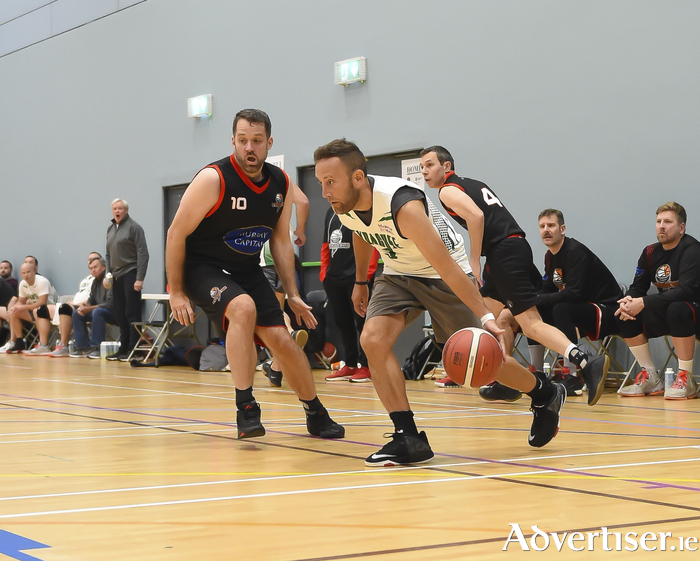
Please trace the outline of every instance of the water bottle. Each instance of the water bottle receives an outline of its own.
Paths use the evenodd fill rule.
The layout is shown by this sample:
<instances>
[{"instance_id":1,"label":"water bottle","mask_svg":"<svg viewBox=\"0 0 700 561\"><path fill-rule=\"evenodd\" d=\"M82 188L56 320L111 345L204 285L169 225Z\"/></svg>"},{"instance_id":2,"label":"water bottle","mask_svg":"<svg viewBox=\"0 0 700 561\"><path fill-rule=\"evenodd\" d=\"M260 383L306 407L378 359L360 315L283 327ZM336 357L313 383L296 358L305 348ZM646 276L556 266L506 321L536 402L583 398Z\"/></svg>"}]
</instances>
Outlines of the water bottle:
<instances>
[{"instance_id":1,"label":"water bottle","mask_svg":"<svg viewBox=\"0 0 700 561\"><path fill-rule=\"evenodd\" d=\"M665 370L664 376L665 378L665 388L668 390L673 384L675 380L675 372L673 368L670 367Z\"/></svg>"},{"instance_id":2,"label":"water bottle","mask_svg":"<svg viewBox=\"0 0 700 561\"><path fill-rule=\"evenodd\" d=\"M551 367L550 363L544 363L543 366L543 371L547 378L550 379L551 379Z\"/></svg>"},{"instance_id":3,"label":"water bottle","mask_svg":"<svg viewBox=\"0 0 700 561\"><path fill-rule=\"evenodd\" d=\"M75 346L75 341L72 339L71 339L68 344L69 354L74 354L76 349Z\"/></svg>"},{"instance_id":4,"label":"water bottle","mask_svg":"<svg viewBox=\"0 0 700 561\"><path fill-rule=\"evenodd\" d=\"M113 276L111 272L109 272L105 274L105 279L107 282L107 289L111 289L112 287L113 280Z\"/></svg>"}]
</instances>

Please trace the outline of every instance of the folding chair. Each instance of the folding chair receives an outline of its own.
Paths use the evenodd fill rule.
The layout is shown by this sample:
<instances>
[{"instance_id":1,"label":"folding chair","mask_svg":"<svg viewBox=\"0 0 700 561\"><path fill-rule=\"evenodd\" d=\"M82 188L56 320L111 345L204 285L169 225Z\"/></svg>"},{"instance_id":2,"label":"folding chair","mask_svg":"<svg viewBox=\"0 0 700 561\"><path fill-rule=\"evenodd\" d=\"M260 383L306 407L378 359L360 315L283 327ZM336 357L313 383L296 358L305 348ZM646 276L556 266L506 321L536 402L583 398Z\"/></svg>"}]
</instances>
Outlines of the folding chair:
<instances>
[{"instance_id":1,"label":"folding chair","mask_svg":"<svg viewBox=\"0 0 700 561\"><path fill-rule=\"evenodd\" d=\"M127 360L131 360L135 354L141 352L146 353L142 362L156 361L163 347L167 344L173 344L169 339L169 327L173 317L169 305L169 294L142 294L142 300L155 300L155 304L147 320L140 322L132 322L132 326L137 332L139 336L137 343L131 351ZM164 319L157 319L162 316Z\"/></svg>"}]
</instances>

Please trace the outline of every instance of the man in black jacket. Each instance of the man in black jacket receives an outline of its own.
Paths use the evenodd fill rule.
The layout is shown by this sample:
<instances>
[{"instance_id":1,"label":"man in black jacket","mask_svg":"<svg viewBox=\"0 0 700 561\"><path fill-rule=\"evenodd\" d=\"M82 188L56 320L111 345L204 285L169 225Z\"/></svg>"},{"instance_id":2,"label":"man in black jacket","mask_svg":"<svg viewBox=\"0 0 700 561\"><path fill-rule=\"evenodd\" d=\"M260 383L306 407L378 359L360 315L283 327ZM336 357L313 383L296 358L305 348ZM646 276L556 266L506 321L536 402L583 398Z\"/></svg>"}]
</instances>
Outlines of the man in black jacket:
<instances>
[{"instance_id":1,"label":"man in black jacket","mask_svg":"<svg viewBox=\"0 0 700 561\"><path fill-rule=\"evenodd\" d=\"M566 228L563 213L556 209L545 209L539 214L538 221L541 238L548 250L545 255L545 269L544 282L536 305L544 321L557 327L573 343L578 343L578 335L585 336L592 340L597 340L619 331L614 313L617 309L617 302L622 296L620 285L605 264L585 245L573 238L566 237ZM565 386L569 395L582 395L582 382L576 374L576 367L565 356L562 371L554 374ZM532 365L541 371L545 347L534 343L530 348Z\"/></svg>"},{"instance_id":2,"label":"man in black jacket","mask_svg":"<svg viewBox=\"0 0 700 561\"><path fill-rule=\"evenodd\" d=\"M692 375L695 342L699 327L700 305L700 242L686 233L686 210L676 202L669 202L656 209L656 231L658 243L647 246L639 258L634 279L617 312L621 333L642 368L633 385L627 386L620 391L620 395L628 397L639 397L664 394L665 399L691 399L697 397L698 389ZM655 367L649 350L648 339L670 335L678 360L679 370L672 386L664 390L664 381ZM652 282L657 289L655 294L647 294Z\"/></svg>"}]
</instances>

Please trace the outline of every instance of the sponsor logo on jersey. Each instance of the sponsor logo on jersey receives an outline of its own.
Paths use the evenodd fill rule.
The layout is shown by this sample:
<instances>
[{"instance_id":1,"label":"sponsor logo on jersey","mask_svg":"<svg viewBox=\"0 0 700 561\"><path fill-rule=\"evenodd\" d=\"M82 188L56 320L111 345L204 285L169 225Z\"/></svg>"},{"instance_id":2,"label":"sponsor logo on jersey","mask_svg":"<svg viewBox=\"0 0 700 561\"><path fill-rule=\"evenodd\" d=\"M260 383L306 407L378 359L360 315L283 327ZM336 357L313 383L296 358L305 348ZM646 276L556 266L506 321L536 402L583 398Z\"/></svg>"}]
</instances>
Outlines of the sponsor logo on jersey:
<instances>
[{"instance_id":1,"label":"sponsor logo on jersey","mask_svg":"<svg viewBox=\"0 0 700 561\"><path fill-rule=\"evenodd\" d=\"M561 268L556 268L553 272L553 276L552 280L555 285L556 286L557 286L559 290L563 290L565 288L565 284Z\"/></svg>"},{"instance_id":2,"label":"sponsor logo on jersey","mask_svg":"<svg viewBox=\"0 0 700 561\"><path fill-rule=\"evenodd\" d=\"M232 230L224 236L224 240L227 245L236 252L248 255L255 255L259 253L266 241L271 237L272 229L267 226L253 226Z\"/></svg>"},{"instance_id":3,"label":"sponsor logo on jersey","mask_svg":"<svg viewBox=\"0 0 700 561\"><path fill-rule=\"evenodd\" d=\"M336 229L331 233L329 241L329 248L331 252L331 256L334 256L338 249L348 249L352 246L350 243L342 241L342 233L341 229Z\"/></svg>"},{"instance_id":4,"label":"sponsor logo on jersey","mask_svg":"<svg viewBox=\"0 0 700 561\"><path fill-rule=\"evenodd\" d=\"M275 208L280 212L282 208L284 205L284 200L281 194L277 193L275 198L275 202L271 203L271 206Z\"/></svg>"},{"instance_id":5,"label":"sponsor logo on jersey","mask_svg":"<svg viewBox=\"0 0 700 561\"><path fill-rule=\"evenodd\" d=\"M210 295L212 299L212 306L221 300L222 293L228 288L225 286L221 288L216 287L212 287L210 290Z\"/></svg>"}]
</instances>

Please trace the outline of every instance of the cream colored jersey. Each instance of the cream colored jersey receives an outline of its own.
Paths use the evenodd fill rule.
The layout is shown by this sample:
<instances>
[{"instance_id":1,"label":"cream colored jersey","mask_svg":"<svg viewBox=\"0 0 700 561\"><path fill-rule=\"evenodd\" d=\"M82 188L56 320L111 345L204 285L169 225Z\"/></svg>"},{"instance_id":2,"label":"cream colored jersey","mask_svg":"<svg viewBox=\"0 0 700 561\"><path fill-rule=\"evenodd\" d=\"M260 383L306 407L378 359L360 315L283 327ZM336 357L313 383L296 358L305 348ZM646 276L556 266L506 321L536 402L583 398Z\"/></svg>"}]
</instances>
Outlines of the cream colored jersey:
<instances>
[{"instance_id":1,"label":"cream colored jersey","mask_svg":"<svg viewBox=\"0 0 700 561\"><path fill-rule=\"evenodd\" d=\"M391 210L392 198L401 187L408 187L423 191L418 185L399 178L379 176L368 176L374 180L372 215L371 223L367 225L352 211L339 217L342 223L379 251L384 263L384 275L402 275L429 278L441 278L438 273L418 249L414 242L401 236L395 222ZM426 196L429 216L435 229L453 258L466 273L470 273L471 269L462 236L457 232L446 218Z\"/></svg>"}]
</instances>

